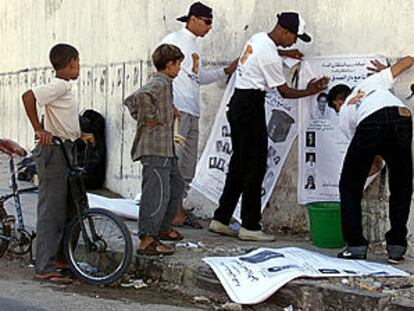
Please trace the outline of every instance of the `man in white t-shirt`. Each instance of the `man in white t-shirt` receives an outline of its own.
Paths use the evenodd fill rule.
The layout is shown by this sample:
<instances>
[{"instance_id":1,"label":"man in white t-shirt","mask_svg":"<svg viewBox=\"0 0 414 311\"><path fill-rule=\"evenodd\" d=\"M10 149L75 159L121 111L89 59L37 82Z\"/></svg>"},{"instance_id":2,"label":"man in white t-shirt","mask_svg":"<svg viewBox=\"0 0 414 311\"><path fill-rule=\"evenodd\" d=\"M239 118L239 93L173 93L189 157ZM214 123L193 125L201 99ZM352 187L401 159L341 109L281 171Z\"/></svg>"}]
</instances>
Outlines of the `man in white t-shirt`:
<instances>
[{"instance_id":1,"label":"man in white t-shirt","mask_svg":"<svg viewBox=\"0 0 414 311\"><path fill-rule=\"evenodd\" d=\"M329 79L323 78L309 82L306 89L300 90L289 87L283 74L281 52L277 51L279 46L285 48L295 43L298 38L308 43L312 39L304 32L304 22L297 12L286 12L278 15L278 22L270 33L261 32L254 35L247 42L240 57L236 73L235 90L229 104L228 118L231 129L231 134L233 153L231 158L224 188L218 207L214 214L214 218L210 224L209 230L221 234L232 236L236 235L228 225L241 195L242 198L241 207L242 226L238 234L240 240L273 241L275 236L266 234L261 231L261 188L266 169L268 142L264 103L266 91L277 88L283 98L298 98L315 94L326 88ZM300 51L295 53L301 55Z\"/></svg>"},{"instance_id":2,"label":"man in white t-shirt","mask_svg":"<svg viewBox=\"0 0 414 311\"><path fill-rule=\"evenodd\" d=\"M187 15L177 18L178 21L186 23L186 26L182 30L169 34L162 40L160 44L172 44L180 48L185 57L181 65L181 70L178 76L174 80L173 85L174 103L180 115L178 130L177 134L181 136L181 142L176 142L176 148L180 170L186 182L186 190L184 196L186 196L190 184L195 174L199 134L200 100L200 86L214 82L234 72L237 65L237 61L235 61L227 67L207 70L203 68L201 51L197 43L197 38L202 38L212 29L213 19L213 12L211 8L199 2L195 2L190 7ZM185 224L197 228L201 228L201 226L187 211L187 215L182 207L180 207L176 217L171 223L180 225Z\"/></svg>"},{"instance_id":3,"label":"man in white t-shirt","mask_svg":"<svg viewBox=\"0 0 414 311\"><path fill-rule=\"evenodd\" d=\"M372 62L376 68L370 68L378 72L361 82L352 90L347 86L342 84L334 86L328 94L329 106L339 113L339 126L344 133L351 141L344 160L339 185L341 206L342 230L347 246L337 257L349 259L366 259L368 242L363 235L361 220L361 202L364 185L372 164L376 155L380 155L386 162L389 172L389 187L390 191L389 204L390 229L386 234L387 249L390 263L397 263L403 260L407 245L407 224L410 207L412 191L412 155L411 151L412 133L412 125L411 112L402 101L390 92L395 78L414 64L414 57L408 56L403 58L388 69L377 61Z\"/></svg>"}]
</instances>

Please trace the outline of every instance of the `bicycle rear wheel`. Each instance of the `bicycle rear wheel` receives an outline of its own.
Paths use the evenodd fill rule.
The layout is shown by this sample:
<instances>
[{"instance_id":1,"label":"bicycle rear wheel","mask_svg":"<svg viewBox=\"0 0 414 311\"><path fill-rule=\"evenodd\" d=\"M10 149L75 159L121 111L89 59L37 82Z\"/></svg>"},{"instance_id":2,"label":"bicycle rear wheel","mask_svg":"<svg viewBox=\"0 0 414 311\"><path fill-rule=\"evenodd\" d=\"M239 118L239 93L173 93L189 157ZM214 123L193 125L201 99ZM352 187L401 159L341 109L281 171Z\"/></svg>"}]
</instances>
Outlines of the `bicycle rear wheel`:
<instances>
[{"instance_id":1,"label":"bicycle rear wheel","mask_svg":"<svg viewBox=\"0 0 414 311\"><path fill-rule=\"evenodd\" d=\"M65 255L73 273L80 279L88 283L96 285L109 284L117 280L128 270L131 259L133 246L130 232L124 223L115 215L111 212L100 208L92 208L83 212L81 221L77 218L69 225L65 234L64 245Z\"/></svg>"},{"instance_id":2,"label":"bicycle rear wheel","mask_svg":"<svg viewBox=\"0 0 414 311\"><path fill-rule=\"evenodd\" d=\"M11 234L11 228L9 224L8 225L7 213L3 206L3 203L0 203L0 258L4 256L4 255L7 251L9 246Z\"/></svg>"}]
</instances>

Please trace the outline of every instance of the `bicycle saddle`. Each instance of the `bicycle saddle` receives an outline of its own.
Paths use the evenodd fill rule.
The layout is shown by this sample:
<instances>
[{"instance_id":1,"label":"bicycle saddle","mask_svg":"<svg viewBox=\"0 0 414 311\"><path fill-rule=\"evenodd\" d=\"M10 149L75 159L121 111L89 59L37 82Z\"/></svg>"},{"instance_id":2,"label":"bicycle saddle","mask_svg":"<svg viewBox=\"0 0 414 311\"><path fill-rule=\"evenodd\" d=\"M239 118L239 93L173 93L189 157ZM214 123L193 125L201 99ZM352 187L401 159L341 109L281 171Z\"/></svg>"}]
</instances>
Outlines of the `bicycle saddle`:
<instances>
[{"instance_id":1,"label":"bicycle saddle","mask_svg":"<svg viewBox=\"0 0 414 311\"><path fill-rule=\"evenodd\" d=\"M9 139L0 139L0 152L3 152L9 155L10 156L19 156L23 157L27 155L27 151L17 143Z\"/></svg>"}]
</instances>

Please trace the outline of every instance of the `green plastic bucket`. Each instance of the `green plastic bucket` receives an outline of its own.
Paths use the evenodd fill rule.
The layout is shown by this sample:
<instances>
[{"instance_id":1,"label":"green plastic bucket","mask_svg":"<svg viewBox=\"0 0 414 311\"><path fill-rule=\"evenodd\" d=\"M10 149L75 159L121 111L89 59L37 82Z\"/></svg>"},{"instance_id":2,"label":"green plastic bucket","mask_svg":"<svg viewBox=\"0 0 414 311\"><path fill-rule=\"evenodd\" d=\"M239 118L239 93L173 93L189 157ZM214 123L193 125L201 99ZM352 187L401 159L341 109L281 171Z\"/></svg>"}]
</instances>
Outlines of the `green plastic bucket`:
<instances>
[{"instance_id":1,"label":"green plastic bucket","mask_svg":"<svg viewBox=\"0 0 414 311\"><path fill-rule=\"evenodd\" d=\"M310 225L311 238L314 245L321 248L339 248L345 245L342 235L341 227L340 202L313 202L306 204L308 209Z\"/></svg>"}]
</instances>

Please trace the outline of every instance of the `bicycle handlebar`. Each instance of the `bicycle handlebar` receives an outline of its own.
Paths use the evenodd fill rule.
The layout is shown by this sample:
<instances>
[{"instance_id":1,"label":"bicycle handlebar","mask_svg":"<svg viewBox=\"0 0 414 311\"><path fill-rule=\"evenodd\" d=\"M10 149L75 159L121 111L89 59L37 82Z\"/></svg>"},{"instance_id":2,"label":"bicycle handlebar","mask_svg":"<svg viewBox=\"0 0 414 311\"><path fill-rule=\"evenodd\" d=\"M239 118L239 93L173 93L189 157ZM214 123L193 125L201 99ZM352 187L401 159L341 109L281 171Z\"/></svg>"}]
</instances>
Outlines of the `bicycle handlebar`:
<instances>
[{"instance_id":1,"label":"bicycle handlebar","mask_svg":"<svg viewBox=\"0 0 414 311\"><path fill-rule=\"evenodd\" d=\"M52 145L60 147L62 151L68 168L73 172L75 171L80 172L84 172L86 168L86 159L88 157L89 153L89 144L87 143L86 145L84 159L83 161L85 162L82 166L78 167L77 165L76 167L72 165L70 159L69 161L69 156L64 144L64 141L60 138L56 136L52 136Z\"/></svg>"}]
</instances>

